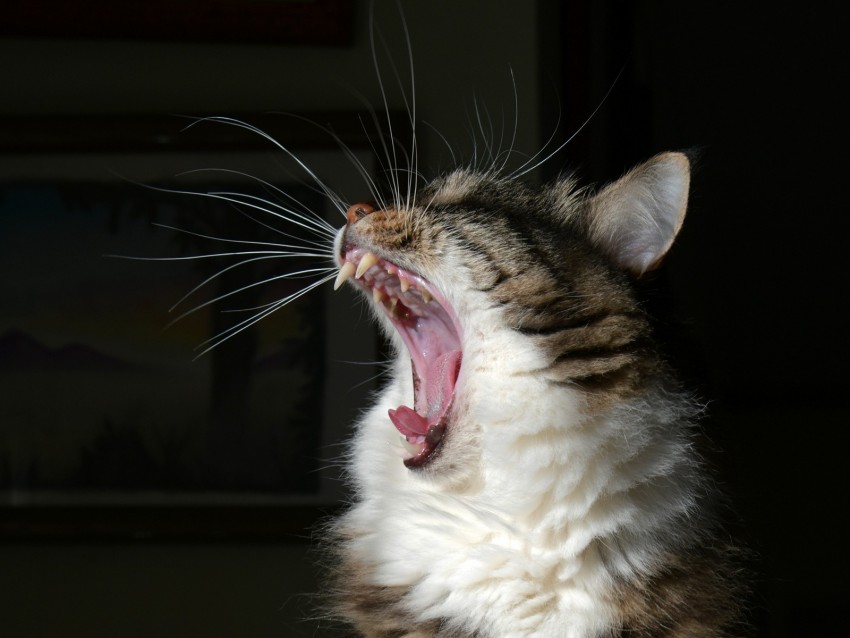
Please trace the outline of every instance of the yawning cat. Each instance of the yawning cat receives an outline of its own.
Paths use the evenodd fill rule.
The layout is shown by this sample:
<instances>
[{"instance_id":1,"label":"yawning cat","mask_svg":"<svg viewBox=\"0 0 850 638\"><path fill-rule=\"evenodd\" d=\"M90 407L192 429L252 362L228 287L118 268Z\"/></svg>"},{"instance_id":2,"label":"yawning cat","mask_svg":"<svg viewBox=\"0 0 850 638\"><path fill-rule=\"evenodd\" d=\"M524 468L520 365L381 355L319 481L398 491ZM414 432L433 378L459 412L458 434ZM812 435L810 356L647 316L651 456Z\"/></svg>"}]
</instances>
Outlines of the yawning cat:
<instances>
[{"instance_id":1,"label":"yawning cat","mask_svg":"<svg viewBox=\"0 0 850 638\"><path fill-rule=\"evenodd\" d=\"M734 633L738 591L728 544L713 520L711 488L691 443L697 405L677 385L653 345L649 321L634 292L633 281L660 263L682 225L688 201L690 165L686 154L664 152L594 194L566 178L537 190L495 172L455 171L402 199L352 205L336 238L337 286L353 285L364 291L396 349L391 380L360 422L349 455L355 502L335 527L339 566L337 612L365 636L596 637L725 636Z\"/></svg>"}]
</instances>

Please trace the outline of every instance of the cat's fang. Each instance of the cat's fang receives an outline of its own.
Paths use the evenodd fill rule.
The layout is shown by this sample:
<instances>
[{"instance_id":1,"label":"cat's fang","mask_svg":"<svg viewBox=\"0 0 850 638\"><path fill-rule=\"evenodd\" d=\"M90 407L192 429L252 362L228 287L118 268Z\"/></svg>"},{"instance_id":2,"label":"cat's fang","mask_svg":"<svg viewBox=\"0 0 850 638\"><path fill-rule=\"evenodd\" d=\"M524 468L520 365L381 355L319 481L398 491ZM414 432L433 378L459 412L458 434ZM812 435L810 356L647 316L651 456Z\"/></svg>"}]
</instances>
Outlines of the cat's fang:
<instances>
[{"instance_id":1,"label":"cat's fang","mask_svg":"<svg viewBox=\"0 0 850 638\"><path fill-rule=\"evenodd\" d=\"M359 279L372 267L378 263L379 259L373 252L366 252L360 260L356 268L355 275L355 279Z\"/></svg>"},{"instance_id":2,"label":"cat's fang","mask_svg":"<svg viewBox=\"0 0 850 638\"><path fill-rule=\"evenodd\" d=\"M355 275L356 268L354 264L348 261L346 261L341 267L334 283L334 290L338 290L354 273Z\"/></svg>"},{"instance_id":3,"label":"cat's fang","mask_svg":"<svg viewBox=\"0 0 850 638\"><path fill-rule=\"evenodd\" d=\"M424 288L422 288L420 292L421 292L421 296L425 304L428 304L432 299L432 297L430 293Z\"/></svg>"},{"instance_id":4,"label":"cat's fang","mask_svg":"<svg viewBox=\"0 0 850 638\"><path fill-rule=\"evenodd\" d=\"M408 441L407 437L403 436L399 436L403 451L403 458L414 458L422 453L425 444L417 443L412 443Z\"/></svg>"},{"instance_id":5,"label":"cat's fang","mask_svg":"<svg viewBox=\"0 0 850 638\"><path fill-rule=\"evenodd\" d=\"M384 293L380 289L375 287L372 292L373 301L376 303L380 303L385 297Z\"/></svg>"}]
</instances>

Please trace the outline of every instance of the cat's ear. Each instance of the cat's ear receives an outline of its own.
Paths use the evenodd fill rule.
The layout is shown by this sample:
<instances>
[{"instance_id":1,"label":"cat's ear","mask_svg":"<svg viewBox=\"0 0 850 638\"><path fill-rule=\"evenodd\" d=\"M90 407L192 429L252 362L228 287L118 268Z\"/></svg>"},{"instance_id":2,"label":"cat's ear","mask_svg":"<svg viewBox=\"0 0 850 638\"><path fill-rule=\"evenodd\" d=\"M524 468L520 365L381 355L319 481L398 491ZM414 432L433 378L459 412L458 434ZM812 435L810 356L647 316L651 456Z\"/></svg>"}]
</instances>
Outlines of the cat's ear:
<instances>
[{"instance_id":1,"label":"cat's ear","mask_svg":"<svg viewBox=\"0 0 850 638\"><path fill-rule=\"evenodd\" d=\"M658 266L672 244L681 227L686 212L690 179L690 161L683 153L667 152L658 155L635 168L614 183L608 185L592 198L588 221L591 240L620 266L638 276Z\"/></svg>"}]
</instances>

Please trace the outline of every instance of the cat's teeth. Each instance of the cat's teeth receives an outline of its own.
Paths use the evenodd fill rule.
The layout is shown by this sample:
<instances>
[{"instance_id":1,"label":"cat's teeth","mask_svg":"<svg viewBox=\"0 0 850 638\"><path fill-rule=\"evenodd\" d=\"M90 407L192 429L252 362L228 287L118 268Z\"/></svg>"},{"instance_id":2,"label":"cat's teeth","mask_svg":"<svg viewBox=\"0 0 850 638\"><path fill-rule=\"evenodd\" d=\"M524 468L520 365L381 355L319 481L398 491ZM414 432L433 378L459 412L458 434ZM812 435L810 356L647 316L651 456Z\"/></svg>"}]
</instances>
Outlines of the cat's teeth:
<instances>
[{"instance_id":1,"label":"cat's teeth","mask_svg":"<svg viewBox=\"0 0 850 638\"><path fill-rule=\"evenodd\" d=\"M411 285L409 280L400 277L399 279L401 292L403 293L406 292L410 289Z\"/></svg>"},{"instance_id":2,"label":"cat's teeth","mask_svg":"<svg viewBox=\"0 0 850 638\"><path fill-rule=\"evenodd\" d=\"M423 445L419 444L410 443L405 436L400 436L400 440L406 456L411 458L420 454L423 449Z\"/></svg>"},{"instance_id":3,"label":"cat's teeth","mask_svg":"<svg viewBox=\"0 0 850 638\"><path fill-rule=\"evenodd\" d=\"M423 300L425 304L427 304L432 300L432 296L431 295L426 289L422 288L420 292Z\"/></svg>"},{"instance_id":4,"label":"cat's teeth","mask_svg":"<svg viewBox=\"0 0 850 638\"><path fill-rule=\"evenodd\" d=\"M354 264L350 262L346 261L344 265L341 267L337 277L334 284L334 290L339 289L355 272L356 268Z\"/></svg>"},{"instance_id":5,"label":"cat's teeth","mask_svg":"<svg viewBox=\"0 0 850 638\"><path fill-rule=\"evenodd\" d=\"M378 263L378 258L375 254L368 252L363 255L357 267L355 273L355 278L360 279L370 268Z\"/></svg>"},{"instance_id":6,"label":"cat's teeth","mask_svg":"<svg viewBox=\"0 0 850 638\"><path fill-rule=\"evenodd\" d=\"M385 296L383 292L379 288L375 287L372 292L373 300L375 303L379 303L383 300Z\"/></svg>"}]
</instances>

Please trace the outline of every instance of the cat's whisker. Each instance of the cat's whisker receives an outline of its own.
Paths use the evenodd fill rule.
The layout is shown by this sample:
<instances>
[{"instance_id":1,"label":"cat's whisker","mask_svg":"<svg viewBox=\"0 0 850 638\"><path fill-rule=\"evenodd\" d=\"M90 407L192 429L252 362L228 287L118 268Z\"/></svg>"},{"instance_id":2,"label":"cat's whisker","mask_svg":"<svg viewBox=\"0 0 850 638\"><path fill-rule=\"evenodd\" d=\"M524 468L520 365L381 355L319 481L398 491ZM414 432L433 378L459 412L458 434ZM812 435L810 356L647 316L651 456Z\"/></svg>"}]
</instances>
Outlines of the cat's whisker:
<instances>
[{"instance_id":1,"label":"cat's whisker","mask_svg":"<svg viewBox=\"0 0 850 638\"><path fill-rule=\"evenodd\" d=\"M418 150L416 126L417 126L416 103L415 65L414 64L412 43L406 19L405 19L401 3L398 1L397 6L400 14L408 56L410 84L410 104L408 107L411 129L411 149L410 154L411 160L409 177L408 182L408 206L411 201L416 201L416 195L418 191L418 180L411 181L411 177L419 174ZM405 105L409 104L405 98Z\"/></svg>"},{"instance_id":2,"label":"cat's whisker","mask_svg":"<svg viewBox=\"0 0 850 638\"><path fill-rule=\"evenodd\" d=\"M297 258L312 257L320 257L327 260L328 255L324 255L294 252L288 252L273 250L268 251L241 251L217 253L206 253L197 255L181 256L156 257L113 254L107 254L103 257L112 258L116 258L137 261L147 261L151 262L162 261L176 262L181 261L195 261L207 259L251 255L267 255L270 257L293 257Z\"/></svg>"},{"instance_id":3,"label":"cat's whisker","mask_svg":"<svg viewBox=\"0 0 850 638\"><path fill-rule=\"evenodd\" d=\"M202 281L181 297L169 310L171 313L199 290L225 273L250 263L261 261L291 257L300 257L300 255L275 254L245 259L220 269ZM186 316L202 308L250 287L278 279L295 279L306 273L328 272L335 269L328 267L308 269L274 277L263 282L258 282L230 292L215 298L181 315L168 324L172 325Z\"/></svg>"},{"instance_id":4,"label":"cat's whisker","mask_svg":"<svg viewBox=\"0 0 850 638\"><path fill-rule=\"evenodd\" d=\"M296 217L305 219L306 223L294 219L250 202L246 202L214 192L205 192L171 188L146 184L138 184L142 187L159 192L208 198L227 202L237 207L244 206L272 215L282 220L300 227L310 233L327 241L332 239L335 235L331 226L322 220L328 228L321 227L315 220L321 218L306 215L266 201L261 198L255 198L260 201L274 205L288 212L293 213ZM239 240L234 240L208 236L184 229L173 227L163 224L155 223L155 225L184 233L218 241L239 243ZM248 244L261 245L280 246L280 244L253 242L244 242ZM285 234L280 233L299 241L308 241ZM237 192L238 196L243 194Z\"/></svg>"},{"instance_id":5,"label":"cat's whisker","mask_svg":"<svg viewBox=\"0 0 850 638\"><path fill-rule=\"evenodd\" d=\"M380 92L389 134L391 140L394 139L393 129L390 114L389 104L383 77L378 60L377 53L374 13L374 4L370 2L369 33L373 63ZM384 144L387 154L387 161L389 165L394 167L398 165L396 149L396 145L392 143L388 146ZM398 200L400 193L400 185L397 180L397 174L390 173L394 178L392 183L393 191L396 197L396 209L402 203ZM386 44L381 37L385 48ZM392 61L392 56L387 57Z\"/></svg>"},{"instance_id":6,"label":"cat's whisker","mask_svg":"<svg viewBox=\"0 0 850 638\"><path fill-rule=\"evenodd\" d=\"M474 96L474 105L478 128L486 148L488 164L492 167L495 164L498 153L496 149L501 147L501 141L498 148L495 145L496 139L493 119L486 104L480 104L477 96ZM481 113L482 109L484 113L484 118L482 119Z\"/></svg>"},{"instance_id":7,"label":"cat's whisker","mask_svg":"<svg viewBox=\"0 0 850 638\"><path fill-rule=\"evenodd\" d=\"M499 173L503 173L509 159L515 152L516 141L519 128L519 101L518 92L515 75L512 66L510 72L514 98L514 116L512 136L509 147L502 163L499 167Z\"/></svg>"},{"instance_id":8,"label":"cat's whisker","mask_svg":"<svg viewBox=\"0 0 850 638\"><path fill-rule=\"evenodd\" d=\"M186 128L203 121L216 122L237 127L256 134L267 140L276 147L282 151L298 165L313 181L321 190L328 199L343 215L347 209L346 205L336 193L303 161L293 152L284 145L277 141L273 136L253 125L234 118L222 116L211 116L213 117L201 118Z\"/></svg>"},{"instance_id":9,"label":"cat's whisker","mask_svg":"<svg viewBox=\"0 0 850 638\"><path fill-rule=\"evenodd\" d=\"M423 125L426 126L434 132L441 140L445 145L451 157L451 163L452 167L458 166L458 162L453 147L443 133L437 129L434 125L427 121L423 121Z\"/></svg>"},{"instance_id":10,"label":"cat's whisker","mask_svg":"<svg viewBox=\"0 0 850 638\"><path fill-rule=\"evenodd\" d=\"M350 392L352 392L374 381L388 376L392 372L389 370L382 370L374 375L365 379L364 380L353 385L347 390Z\"/></svg>"},{"instance_id":11,"label":"cat's whisker","mask_svg":"<svg viewBox=\"0 0 850 638\"><path fill-rule=\"evenodd\" d=\"M317 128L329 136L338 146L345 156L350 162L366 185L372 196L383 205L383 201L380 194L380 190L370 172L352 149L331 129L311 119L295 114L286 113L286 115L307 123ZM368 106L368 102L362 94L358 94L352 90L373 114L373 119L378 136L383 142L383 137L379 122L374 114L374 109ZM369 133L361 120L367 139L378 157L379 155L373 144ZM336 229L329 225L330 230L335 234Z\"/></svg>"},{"instance_id":12,"label":"cat's whisker","mask_svg":"<svg viewBox=\"0 0 850 638\"><path fill-rule=\"evenodd\" d=\"M273 276L240 287L222 294L195 306L179 315L168 324L168 328L186 317L204 308L244 291L276 281L288 279L296 279L311 273L315 274L330 273L324 276L322 282L332 280L336 275L336 268L322 267L320 268L311 268ZM219 271L194 288L172 307L171 312L175 309L197 290L225 272L245 264L250 260L245 260L227 267ZM252 261L255 261L269 258L257 258ZM311 285L310 289L315 286Z\"/></svg>"},{"instance_id":13,"label":"cat's whisker","mask_svg":"<svg viewBox=\"0 0 850 638\"><path fill-rule=\"evenodd\" d=\"M299 207L306 212L295 211L272 201L261 198L256 198L292 214L300 215L303 219L333 233L337 230L322 217L314 212L310 212L308 207L290 193L279 187L263 179L245 172L232 169L220 168L206 168L204 169L195 169L183 172L178 175L187 175L199 172L218 172L236 175L242 177L247 178L260 184L278 195L287 199ZM287 217L277 214L272 211L265 211L287 221Z\"/></svg>"},{"instance_id":14,"label":"cat's whisker","mask_svg":"<svg viewBox=\"0 0 850 638\"><path fill-rule=\"evenodd\" d=\"M552 141L557 133L558 126L560 122L560 115L555 129L550 137L540 150L509 176L513 178L519 178L536 169L550 159L568 145L578 134L582 132L589 123L596 115L605 103L612 92L624 70L624 66L618 73L605 95L596 107L580 126L569 137L541 159L535 162L536 158L542 154Z\"/></svg>"},{"instance_id":15,"label":"cat's whisker","mask_svg":"<svg viewBox=\"0 0 850 638\"><path fill-rule=\"evenodd\" d=\"M383 173L387 173L392 170L391 159L391 155L378 113L366 97L354 88L349 88L350 92L362 103L370 116L376 136L380 144L380 151L377 146L366 124L361 117L360 122L379 169ZM366 180L371 195L382 210L387 208L387 202L381 189L367 171L368 176ZM395 189L391 187L394 207L399 204L395 195ZM395 139L389 142L395 144Z\"/></svg>"},{"instance_id":16,"label":"cat's whisker","mask_svg":"<svg viewBox=\"0 0 850 638\"><path fill-rule=\"evenodd\" d=\"M317 223L313 218L278 204L273 203L261 198L243 193L227 191L208 191L200 194L215 199L247 207L276 216L290 223L329 238L335 236L330 227L323 219L324 225ZM244 200L256 200L276 207L283 211L292 215L292 217L287 217L253 202Z\"/></svg>"},{"instance_id":17,"label":"cat's whisker","mask_svg":"<svg viewBox=\"0 0 850 638\"><path fill-rule=\"evenodd\" d=\"M217 335L199 344L196 349L202 349L200 353L193 359L196 360L208 353L209 351L287 305L321 285L331 280L335 275L331 273L310 284L304 288L289 295L279 300L255 315L223 331ZM288 274L267 279L241 288L221 296L194 309L191 312L216 301L251 287L264 284L275 280L289 277ZM322 271L330 270L326 268Z\"/></svg>"},{"instance_id":18,"label":"cat's whisker","mask_svg":"<svg viewBox=\"0 0 850 638\"><path fill-rule=\"evenodd\" d=\"M321 241L308 239L289 234L278 228L276 228L252 216L237 206L236 209L239 213L256 224L284 237L298 241L299 245L290 247L300 249L308 246L317 249L330 258L333 258L332 250L329 246L328 238L322 238ZM282 243L281 246L287 246Z\"/></svg>"},{"instance_id":19,"label":"cat's whisker","mask_svg":"<svg viewBox=\"0 0 850 638\"><path fill-rule=\"evenodd\" d=\"M415 199L417 183L411 176L418 174L418 153L416 109L416 91L412 43L402 7L398 2L396 6L398 11L407 49L410 81L408 93L383 35L375 30L374 11L374 3L370 3L370 14L369 31L373 62L387 120L390 137L393 141L387 150L387 160L392 167L399 167L397 146L403 149L403 145L395 144L385 83L377 55L376 36L385 54L387 63L392 71L407 111L411 130L410 152L404 151L409 171L402 203L401 183L398 179L398 173L394 173L392 183L396 209L402 206L409 208Z\"/></svg>"},{"instance_id":20,"label":"cat's whisker","mask_svg":"<svg viewBox=\"0 0 850 638\"><path fill-rule=\"evenodd\" d=\"M299 245L284 244L273 242L266 242L250 240L239 240L228 238L214 236L158 222L155 222L151 225L158 227L201 238L219 242L258 246L267 246L280 249L289 249L293 251L292 255L299 255L307 257L332 257L332 252L326 244L305 240L305 243L309 243L317 247L321 248L321 252L317 254L305 252L303 246ZM263 225L261 222L256 223Z\"/></svg>"}]
</instances>

